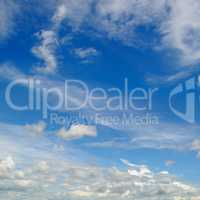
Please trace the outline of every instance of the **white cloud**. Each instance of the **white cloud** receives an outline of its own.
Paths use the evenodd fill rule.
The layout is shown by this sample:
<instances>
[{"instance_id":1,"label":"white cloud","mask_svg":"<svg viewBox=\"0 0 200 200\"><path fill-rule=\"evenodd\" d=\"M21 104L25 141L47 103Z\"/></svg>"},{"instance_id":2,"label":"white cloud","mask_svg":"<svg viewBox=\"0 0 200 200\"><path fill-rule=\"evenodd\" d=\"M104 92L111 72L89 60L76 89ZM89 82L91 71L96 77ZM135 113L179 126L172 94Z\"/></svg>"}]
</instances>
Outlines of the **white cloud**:
<instances>
[{"instance_id":1,"label":"white cloud","mask_svg":"<svg viewBox=\"0 0 200 200\"><path fill-rule=\"evenodd\" d=\"M86 59L90 59L90 58L98 55L100 53L94 48L91 47L87 48L78 48L74 49L74 52L75 56L76 56L81 59L85 60Z\"/></svg>"},{"instance_id":2,"label":"white cloud","mask_svg":"<svg viewBox=\"0 0 200 200\"><path fill-rule=\"evenodd\" d=\"M20 79L27 77L24 73L19 70L13 65L10 63L3 63L1 64L0 65L0 78L7 80L11 80Z\"/></svg>"},{"instance_id":3,"label":"white cloud","mask_svg":"<svg viewBox=\"0 0 200 200\"><path fill-rule=\"evenodd\" d=\"M44 73L55 73L58 67L58 64L56 52L58 47L60 25L65 22L72 26L73 30L82 30L86 31L84 27L91 27L99 33L106 33L101 35L109 38L119 40L132 45L136 44L141 38L137 31L138 28L142 26L155 26L155 31L161 35L157 38L158 44L160 40L164 47L178 50L183 65L190 65L199 62L200 58L200 47L199 43L200 27L199 17L200 15L200 3L195 0L184 1L180 0L175 1L171 0L151 0L153 1L143 0L139 1L135 0L124 0L126 1L114 0L109 1L103 0L98 1L84 0L75 1L71 0L61 0L58 2L53 4L56 8L51 20L51 24L48 29L44 29L39 32L39 36L40 44L36 45L33 49L34 54L43 61L43 65L39 65L38 71ZM15 23L15 17L18 7L13 1L6 1L4 0L0 2L2 10L0 14L0 37L3 38L10 32Z\"/></svg>"},{"instance_id":4,"label":"white cloud","mask_svg":"<svg viewBox=\"0 0 200 200\"><path fill-rule=\"evenodd\" d=\"M38 171L40 172L47 173L49 169L49 166L47 162L45 161L40 161L37 166Z\"/></svg>"},{"instance_id":5,"label":"white cloud","mask_svg":"<svg viewBox=\"0 0 200 200\"><path fill-rule=\"evenodd\" d=\"M72 125L69 130L67 130L64 128L63 128L57 132L57 135L62 138L66 140L70 140L79 139L86 136L91 137L95 137L97 135L97 131L95 126L82 125L80 124L78 125Z\"/></svg>"},{"instance_id":6,"label":"white cloud","mask_svg":"<svg viewBox=\"0 0 200 200\"><path fill-rule=\"evenodd\" d=\"M166 160L165 163L166 166L169 167L173 166L176 162L177 161L171 160Z\"/></svg>"},{"instance_id":7,"label":"white cloud","mask_svg":"<svg viewBox=\"0 0 200 200\"><path fill-rule=\"evenodd\" d=\"M69 0L61 0L58 5L57 8L57 13L55 14L53 19L57 19L57 21L62 19L62 20L66 19L67 23L68 23L72 26L74 30L78 30L83 23L87 21L88 23L87 16L88 18L90 13L91 15L92 7L91 8L93 2L94 3L92 0L75 0L77 1Z\"/></svg>"},{"instance_id":8,"label":"white cloud","mask_svg":"<svg viewBox=\"0 0 200 200\"><path fill-rule=\"evenodd\" d=\"M159 150L164 149L173 150L181 152L186 150L191 151L196 151L199 155L200 149L200 143L199 145L200 138L198 134L200 129L198 126L178 124L168 122L168 123L160 121L159 124L153 125L148 124L148 125L141 126L133 124L129 128L128 126L123 129L118 129L126 134L122 136L124 137L119 137L111 138L107 140L87 143L84 144L84 146L95 148L99 148L126 149L128 150L133 149L155 149Z\"/></svg>"},{"instance_id":9,"label":"white cloud","mask_svg":"<svg viewBox=\"0 0 200 200\"><path fill-rule=\"evenodd\" d=\"M89 0L85 1L81 0L76 1L64 0L57 6L57 12L54 16L54 21L62 21L67 18L66 23L70 24L75 30L82 28L84 29L84 24L88 23L87 26L91 27L98 32L105 33L108 38L120 40L129 45L137 44L139 40L143 40L137 32L138 27L145 26L154 26L156 32L161 35L157 38L157 45L161 42L164 47L178 50L183 65L189 65L198 62L200 58L200 47L199 43L200 27L199 17L200 15L200 3L195 0L184 1L180 0L175 1L171 0L151 0L153 1L143 0L139 1L135 0L127 0L123 1L117 0L113 0L109 1L103 0L93 2Z\"/></svg>"},{"instance_id":10,"label":"white cloud","mask_svg":"<svg viewBox=\"0 0 200 200\"><path fill-rule=\"evenodd\" d=\"M183 198L189 198L198 194L196 189L190 185L178 181L172 176L168 173L155 173L151 171L148 167L141 166L130 163L127 170L120 170L115 167L109 169L95 168L87 167L89 168L80 167L71 169L70 177L71 179L66 180L66 187L72 189L68 194L74 199L78 198L83 199L93 198L98 199L132 199L134 198L139 200L142 199L150 199L154 200L161 199L174 199L172 198L179 195ZM79 184L78 189L73 187L73 185ZM98 176L92 176L95 171ZM77 178L77 173L82 175ZM129 173L131 172L138 172L136 173ZM84 181L87 179L87 182Z\"/></svg>"},{"instance_id":11,"label":"white cloud","mask_svg":"<svg viewBox=\"0 0 200 200\"><path fill-rule=\"evenodd\" d=\"M98 16L97 20L99 23L98 28L102 29L108 33L108 36L116 38L130 42L129 39L134 40L136 28L142 25L148 26L152 24L157 27L157 32L161 33L161 40L166 48L173 48L179 51L181 57L181 61L183 65L188 65L193 64L200 61L200 47L199 43L200 29L200 24L199 20L200 14L200 3L195 0L191 0L185 1L179 0L175 1L171 0L165 0L159 1L155 0L151 1L141 0L143 1L129 0L124 1L116 0L109 1L104 0L100 0L97 6Z\"/></svg>"},{"instance_id":12,"label":"white cloud","mask_svg":"<svg viewBox=\"0 0 200 200\"><path fill-rule=\"evenodd\" d=\"M126 42L131 42L131 40L135 40L135 31L137 27L141 25L145 25L160 21L166 13L166 9L165 8L166 4L166 0L153 0L150 2L147 0L143 0L139 1L135 0L124 0L126 1L114 0L109 1L103 0L97 1L85 0L87 1L81 0L76 1L68 0L64 0L57 6L57 14L53 17L56 19L62 19L67 18L66 22L71 25L73 29L78 30L86 24L94 29L94 30L106 33L107 37L114 39L118 39Z\"/></svg>"},{"instance_id":13,"label":"white cloud","mask_svg":"<svg viewBox=\"0 0 200 200\"><path fill-rule=\"evenodd\" d=\"M182 58L182 63L187 65L188 64L193 64L200 61L200 44L199 46L200 40L200 24L199 20L200 14L200 2L195 0L188 0L186 1L179 0L175 1L169 1L169 3L170 11L168 17L162 22L160 32L164 34L163 41L166 46L174 48L180 51Z\"/></svg>"},{"instance_id":14,"label":"white cloud","mask_svg":"<svg viewBox=\"0 0 200 200\"><path fill-rule=\"evenodd\" d=\"M33 187L33 181L29 180L18 180L14 181L14 182L16 186L16 187L25 188Z\"/></svg>"},{"instance_id":15,"label":"white cloud","mask_svg":"<svg viewBox=\"0 0 200 200\"><path fill-rule=\"evenodd\" d=\"M136 39L140 41L140 36L135 35L137 27L142 25L146 26L153 25L156 27L156 31L160 34L160 39L165 47L174 49L178 50L181 57L181 61L183 65L187 65L194 64L200 61L200 42L199 38L200 34L200 24L199 20L200 14L200 3L195 0L191 0L185 1L179 0L175 1L171 0L160 0L162 1L155 0L151 1L143 0L142 1L130 0L123 1L117 0L108 1L104 0L100 0L97 5L97 18L98 24L97 28L101 29L104 31L106 31L109 37L121 40L130 43Z\"/></svg>"},{"instance_id":16,"label":"white cloud","mask_svg":"<svg viewBox=\"0 0 200 200\"><path fill-rule=\"evenodd\" d=\"M38 45L32 48L32 51L35 55L36 56L43 61L44 65L45 66L41 65L40 66L35 68L36 72L47 74L53 74L57 72L58 65L58 61L56 53L60 42L59 33L60 27L63 21L69 19L68 22L72 24L73 24L73 28L76 29L82 24L82 20L85 19L86 16L90 9L89 3L84 0L72 1L74 0L60 0L56 6L55 12L51 20L51 25L49 29L44 29L40 32L38 33L38 37L40 41ZM93 53L94 55L94 50Z\"/></svg>"},{"instance_id":17,"label":"white cloud","mask_svg":"<svg viewBox=\"0 0 200 200\"><path fill-rule=\"evenodd\" d=\"M59 46L59 31L62 23L65 22L71 25L74 30L79 30L83 25L87 23L87 26L92 26L96 31L105 32L108 37L116 39L121 40L127 43L131 42L135 43L135 40L139 40L135 35L136 30L138 26L145 25L154 24L158 25L163 20L167 13L166 8L167 0L154 0L150 2L146 0L139 1L135 0L126 0L123 4L120 0L115 0L109 1L101 0L97 2L93 2L89 0L85 1L81 0L76 1L68 0L61 0L56 5L55 12L52 17L51 22L50 28L41 30L38 34L40 43L34 47L33 47L32 51L38 58L42 60L43 64L39 64L39 67L36 67L36 71L47 74L56 72L58 67L58 62L56 53ZM97 52L92 47L87 49L76 49L74 53L82 59L92 55L93 57ZM165 28L160 28L161 33Z\"/></svg>"},{"instance_id":18,"label":"white cloud","mask_svg":"<svg viewBox=\"0 0 200 200\"><path fill-rule=\"evenodd\" d=\"M189 68L188 70L184 70L168 75L161 76L160 74L160 76L156 75L150 75L146 76L146 82L151 85L163 86L176 84L177 83L181 81L191 77L193 74L195 77L195 73L198 72L193 68Z\"/></svg>"},{"instance_id":19,"label":"white cloud","mask_svg":"<svg viewBox=\"0 0 200 200\"><path fill-rule=\"evenodd\" d=\"M62 5L58 6L51 20L52 26L48 29L44 29L39 32L36 34L38 37L39 41L38 45L34 46L32 49L33 54L37 57L42 60L43 64L42 66L40 63L39 67L34 67L34 71L44 74L53 74L57 72L58 64L57 55L56 55L59 44L59 40L58 33L62 22L65 18L66 12L66 8L61 4Z\"/></svg>"},{"instance_id":20,"label":"white cloud","mask_svg":"<svg viewBox=\"0 0 200 200\"><path fill-rule=\"evenodd\" d=\"M139 166L129 162L129 161L122 159L121 158L122 163L123 163L129 168L128 170L128 174L130 174L132 176L140 177L140 178L144 177L148 177L150 178L152 177L152 173L151 172L148 168L147 166L143 165Z\"/></svg>"},{"instance_id":21,"label":"white cloud","mask_svg":"<svg viewBox=\"0 0 200 200\"><path fill-rule=\"evenodd\" d=\"M65 5L64 4L60 4L60 6L59 4L54 15L52 19L55 25L57 26L61 25L60 24L65 18L67 14L67 10Z\"/></svg>"},{"instance_id":22,"label":"white cloud","mask_svg":"<svg viewBox=\"0 0 200 200\"><path fill-rule=\"evenodd\" d=\"M185 190L183 191L188 191L191 192L189 191L194 191L194 187L193 189L191 186L184 184L180 182L175 181L174 180L173 185L178 187L179 188Z\"/></svg>"},{"instance_id":23,"label":"white cloud","mask_svg":"<svg viewBox=\"0 0 200 200\"><path fill-rule=\"evenodd\" d=\"M104 0L100 0L97 5L96 9L97 13L96 22L97 20L98 26L96 23L96 28L101 30L107 33L108 37L121 40L128 43L135 43L136 37L136 31L135 31L137 27L143 25L147 25L162 19L162 18L165 13L165 6L166 0L154 0L150 1L146 0L139 1L135 0L124 0L126 1L114 0L108 1Z\"/></svg>"},{"instance_id":24,"label":"white cloud","mask_svg":"<svg viewBox=\"0 0 200 200\"><path fill-rule=\"evenodd\" d=\"M118 167L102 167L98 165L92 165L85 163L65 159L73 156L85 157L83 152L69 154L69 149L63 154L58 152L54 153L51 150L51 146L45 144L49 143L42 138L36 142L31 140L24 131L24 127L10 125L0 124L0 171L8 175L0 179L0 198L12 200L21 199L25 200L48 199L56 199L60 200L64 199L81 200L91 199L104 200L129 200L133 199L142 200L158 200L163 199L167 200L178 199L198 199L200 195L199 189L191 184L180 181L173 175L168 172L154 172L147 166L134 164L122 159L125 167L119 169Z\"/></svg>"},{"instance_id":25,"label":"white cloud","mask_svg":"<svg viewBox=\"0 0 200 200\"><path fill-rule=\"evenodd\" d=\"M33 124L29 125L29 124L25 126L25 130L29 132L29 133L33 133L34 134L39 135L43 134L46 128L46 123L42 121L40 121L36 124Z\"/></svg>"},{"instance_id":26,"label":"white cloud","mask_svg":"<svg viewBox=\"0 0 200 200\"><path fill-rule=\"evenodd\" d=\"M11 173L15 168L15 163L12 157L8 156L10 157L5 158L5 160L0 160L0 177L3 178L7 177L7 179L10 175L10 171Z\"/></svg>"},{"instance_id":27,"label":"white cloud","mask_svg":"<svg viewBox=\"0 0 200 200\"><path fill-rule=\"evenodd\" d=\"M200 158L200 139L195 139L192 143L192 150L197 151L198 152L197 157Z\"/></svg>"},{"instance_id":28,"label":"white cloud","mask_svg":"<svg viewBox=\"0 0 200 200\"><path fill-rule=\"evenodd\" d=\"M57 42L57 37L55 32L51 30L42 30L41 32L37 34L40 41L40 43L39 45L32 48L32 52L35 53L33 54L44 61L44 66L40 66L35 69L37 71L41 73L45 73L50 74L55 72L57 68L57 60L55 54L56 54Z\"/></svg>"},{"instance_id":29,"label":"white cloud","mask_svg":"<svg viewBox=\"0 0 200 200\"><path fill-rule=\"evenodd\" d=\"M43 199L51 197L53 199L62 199L69 198L73 200L78 199L94 199L103 200L107 199L114 200L114 199L121 200L131 200L133 197L138 200L143 200L178 199L198 199L200 191L193 186L182 181L178 181L175 177L168 173L161 172L155 173L146 166L132 164L127 161L125 162L130 164L123 170L118 169L117 167L108 168L103 168L99 166L94 167L87 165L82 165L70 163L59 164L59 166L55 164L51 163L48 171L35 171L33 164L28 167L22 167L20 162L16 167L21 167L25 175L22 179L15 177L6 181L2 179L0 181L0 190L1 188L0 198L4 195L5 199L8 195L10 200L14 200L16 196L14 194L11 199L10 193L15 193L17 190L17 196L26 200L31 199L35 200L38 195ZM15 172L15 169L12 169L11 173Z\"/></svg>"},{"instance_id":30,"label":"white cloud","mask_svg":"<svg viewBox=\"0 0 200 200\"><path fill-rule=\"evenodd\" d=\"M9 1L5 0L1 0L0 3L1 12L0 13L0 40L8 38L11 33L12 33L14 28L16 24L15 25L16 21L15 18L17 13L19 9L18 4L17 6L16 1L11 0Z\"/></svg>"}]
</instances>

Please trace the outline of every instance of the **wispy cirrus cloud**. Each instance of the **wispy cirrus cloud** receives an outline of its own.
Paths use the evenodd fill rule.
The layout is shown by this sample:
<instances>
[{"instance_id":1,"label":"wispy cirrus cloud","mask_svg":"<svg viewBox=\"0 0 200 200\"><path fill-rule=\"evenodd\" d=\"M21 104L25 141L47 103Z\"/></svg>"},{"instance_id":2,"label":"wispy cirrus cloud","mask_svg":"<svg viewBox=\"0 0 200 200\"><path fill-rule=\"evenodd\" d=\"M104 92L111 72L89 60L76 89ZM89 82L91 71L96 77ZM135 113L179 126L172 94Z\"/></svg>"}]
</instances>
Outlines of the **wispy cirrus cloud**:
<instances>
[{"instance_id":1,"label":"wispy cirrus cloud","mask_svg":"<svg viewBox=\"0 0 200 200\"><path fill-rule=\"evenodd\" d=\"M91 61L94 57L98 56L99 54L98 50L92 47L87 47L89 48L76 48L71 52L74 53L75 57L76 57L82 61L83 63L87 63Z\"/></svg>"},{"instance_id":2,"label":"wispy cirrus cloud","mask_svg":"<svg viewBox=\"0 0 200 200\"><path fill-rule=\"evenodd\" d=\"M118 0L107 1L101 0L97 2L93 2L89 0L83 2L80 0L75 2L64 0L58 3L58 9L60 14L57 14L55 18L59 19L59 17L67 19L65 22L69 24L74 30L79 30L86 31L84 25L86 25L99 33L104 37L121 41L128 45L137 45L138 41L144 42L140 36L139 32L137 30L141 27L155 27L154 30L158 35L156 45L160 44L163 48L175 49L182 65L192 65L198 62L200 58L199 53L199 19L200 14L199 11L200 3L194 0L185 1L177 0L179 1L163 0L159 1L155 0L150 1L144 0L139 1L135 0L126 0L122 2ZM153 49L155 44L152 44Z\"/></svg>"},{"instance_id":3,"label":"wispy cirrus cloud","mask_svg":"<svg viewBox=\"0 0 200 200\"><path fill-rule=\"evenodd\" d=\"M16 25L16 17L19 11L19 4L17 4L17 2L12 0L8 1L4 0L1 0L0 3L1 12L0 13L0 41L9 37L9 35L13 32Z\"/></svg>"},{"instance_id":4,"label":"wispy cirrus cloud","mask_svg":"<svg viewBox=\"0 0 200 200\"><path fill-rule=\"evenodd\" d=\"M44 66L40 66L35 68L34 71L41 73L48 74L55 73L57 69L57 64L58 66L56 55L56 49L58 44L57 39L56 33L54 31L50 30L43 30L39 33L37 33L38 39L40 40L40 44L32 48L32 51L34 55L44 61Z\"/></svg>"},{"instance_id":5,"label":"wispy cirrus cloud","mask_svg":"<svg viewBox=\"0 0 200 200\"><path fill-rule=\"evenodd\" d=\"M110 1L100 0L97 4L96 8L97 14L95 19L98 24L97 29L106 33L109 38L117 39L122 41L129 45L136 44L136 40L141 40L137 36L136 29L140 26L147 26L150 24L157 24L164 16L166 11L165 6L166 0L157 1L159 0L152 0L151 2L146 0L139 1L135 0L131 1L132 0L127 0L123 1L115 0Z\"/></svg>"},{"instance_id":6,"label":"wispy cirrus cloud","mask_svg":"<svg viewBox=\"0 0 200 200\"><path fill-rule=\"evenodd\" d=\"M9 62L5 63L1 63L0 66L0 78L5 80L9 80L11 81L13 80L27 77L22 71L17 68L11 63L7 63Z\"/></svg>"},{"instance_id":7,"label":"wispy cirrus cloud","mask_svg":"<svg viewBox=\"0 0 200 200\"><path fill-rule=\"evenodd\" d=\"M156 32L160 34L160 41L165 47L177 50L180 56L180 60L182 65L190 65L194 64L200 60L199 51L200 53L199 43L200 25L198 20L200 15L199 9L200 7L200 3L194 0L184 1L179 0L177 1L165 0L159 1L155 0L151 1L141 0L143 1L130 1L128 0L122 3L121 1L115 0L108 2L103 0L98 2L97 11L98 14L97 19L100 25L100 29L105 30L108 34L108 36L131 42L130 39L134 41L135 36L137 28L141 26L150 26L152 25L156 27ZM157 45L160 44L158 40ZM138 39L140 40L140 36L137 38Z\"/></svg>"},{"instance_id":8,"label":"wispy cirrus cloud","mask_svg":"<svg viewBox=\"0 0 200 200\"><path fill-rule=\"evenodd\" d=\"M160 44L165 48L176 50L177 57L179 57L181 65L194 65L199 62L200 56L199 37L200 29L199 18L200 14L199 11L200 5L198 1L192 0L185 1L177 0L178 1L165 0L157 1L159 0L146 1L148 0L135 1L125 0L123 3L118 0L107 1L103 0L97 1L85 0L87 1L80 0L75 2L70 0L61 0L56 3L49 4L54 8L54 12L50 21L51 25L38 32L39 43L32 48L34 53L42 62L42 64L39 63L38 70L43 73L54 73L58 66L58 62L56 53L58 46L59 38L58 34L61 24L69 24L73 29L73 33L81 31L82 32L87 32L87 28L90 27L101 36L121 41L129 45L135 45L140 39L143 43L137 28L144 27L155 27L154 31L159 35L156 40L156 45ZM9 2L2 0L1 5L2 9L0 21L1 38L4 38L12 29L15 25L15 18L18 8L18 7L14 1L9 1ZM153 49L156 46L152 45Z\"/></svg>"},{"instance_id":9,"label":"wispy cirrus cloud","mask_svg":"<svg viewBox=\"0 0 200 200\"><path fill-rule=\"evenodd\" d=\"M173 85L181 81L191 78L193 76L195 77L198 72L199 74L199 67L194 67L196 68L183 69L183 67L181 71L177 71L173 73L166 75L157 75L149 74L145 77L145 81L150 85L163 86L168 86Z\"/></svg>"},{"instance_id":10,"label":"wispy cirrus cloud","mask_svg":"<svg viewBox=\"0 0 200 200\"><path fill-rule=\"evenodd\" d=\"M57 72L58 66L57 52L59 45L59 32L60 26L63 21L66 17L66 9L61 3L56 9L50 21L51 22L51 26L47 29L43 29L36 34L36 35L39 40L38 44L32 48L32 53L42 61L42 64L39 64L39 66L34 67L34 71L39 73L46 74L54 74Z\"/></svg>"},{"instance_id":11,"label":"wispy cirrus cloud","mask_svg":"<svg viewBox=\"0 0 200 200\"><path fill-rule=\"evenodd\" d=\"M134 126L130 127L123 131L124 134L119 137L112 138L105 141L95 141L88 143L83 144L84 146L92 148L117 149L123 149L127 150L136 149L141 149L170 150L181 152L186 151L192 152L193 151L199 153L199 136L198 134L200 127L196 126L188 125L184 125L180 124L160 122L158 125L138 126Z\"/></svg>"},{"instance_id":12,"label":"wispy cirrus cloud","mask_svg":"<svg viewBox=\"0 0 200 200\"><path fill-rule=\"evenodd\" d=\"M171 160L166 160L165 163L166 166L169 167L173 166L176 162L177 161Z\"/></svg>"}]
</instances>

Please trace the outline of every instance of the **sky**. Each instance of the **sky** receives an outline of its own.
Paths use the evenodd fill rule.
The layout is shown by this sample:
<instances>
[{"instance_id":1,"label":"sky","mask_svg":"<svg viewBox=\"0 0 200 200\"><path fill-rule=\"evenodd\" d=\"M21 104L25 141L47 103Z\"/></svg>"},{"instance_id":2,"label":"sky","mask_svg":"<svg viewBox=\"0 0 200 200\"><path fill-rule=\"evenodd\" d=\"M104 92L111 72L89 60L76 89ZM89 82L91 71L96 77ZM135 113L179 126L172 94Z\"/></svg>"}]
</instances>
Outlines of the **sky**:
<instances>
[{"instance_id":1,"label":"sky","mask_svg":"<svg viewBox=\"0 0 200 200\"><path fill-rule=\"evenodd\" d=\"M91 200L127 200L131 199L140 200L200 200L200 128L199 124L200 120L199 110L200 106L199 90L200 82L199 69L200 59L200 2L195 0L56 0L0 0L0 155L0 199L19 200Z\"/></svg>"}]
</instances>

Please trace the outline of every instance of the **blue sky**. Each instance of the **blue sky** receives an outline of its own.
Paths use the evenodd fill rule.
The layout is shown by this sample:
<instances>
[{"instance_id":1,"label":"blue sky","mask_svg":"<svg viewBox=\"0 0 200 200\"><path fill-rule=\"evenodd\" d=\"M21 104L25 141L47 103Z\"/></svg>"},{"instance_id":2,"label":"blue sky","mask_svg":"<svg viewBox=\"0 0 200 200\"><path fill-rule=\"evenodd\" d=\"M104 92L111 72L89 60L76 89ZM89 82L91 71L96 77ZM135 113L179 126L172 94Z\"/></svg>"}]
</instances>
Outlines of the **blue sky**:
<instances>
[{"instance_id":1,"label":"blue sky","mask_svg":"<svg viewBox=\"0 0 200 200\"><path fill-rule=\"evenodd\" d=\"M200 52L199 38L200 32L200 2L193 0L184 1L178 0L126 0L122 1L118 0L74 0L12 1L0 0L0 110L0 182L1 198L14 200L23 199L89 199L132 199L167 199L172 200L185 199L198 200L200 196L200 174L199 169L200 165L199 106L199 74ZM19 80L28 81L39 81L39 85L32 87L35 95L37 88L40 93L37 97L33 96L34 105L39 102L40 108L30 108L20 111L11 107L6 96L9 86ZM9 95L13 103L18 106L30 104L29 93L31 89L27 82L15 84ZM59 97L57 93L50 90L55 89L62 96L66 95L65 101L71 106L80 106L78 110L69 109L63 104L54 109L49 108L44 115L45 107L58 105ZM136 99L126 107L126 91L129 98L134 89ZM65 88L66 81L76 80L76 83L70 84L67 96ZM194 81L194 87L186 91L188 80ZM51 91L48 95L48 100L44 100L46 91ZM114 110L107 106L111 99ZM91 105L103 108L100 112ZM120 93L122 108L118 106ZM83 107L82 104L85 97L88 101ZM84 83L89 93L85 89L80 83Z\"/></svg>"}]
</instances>

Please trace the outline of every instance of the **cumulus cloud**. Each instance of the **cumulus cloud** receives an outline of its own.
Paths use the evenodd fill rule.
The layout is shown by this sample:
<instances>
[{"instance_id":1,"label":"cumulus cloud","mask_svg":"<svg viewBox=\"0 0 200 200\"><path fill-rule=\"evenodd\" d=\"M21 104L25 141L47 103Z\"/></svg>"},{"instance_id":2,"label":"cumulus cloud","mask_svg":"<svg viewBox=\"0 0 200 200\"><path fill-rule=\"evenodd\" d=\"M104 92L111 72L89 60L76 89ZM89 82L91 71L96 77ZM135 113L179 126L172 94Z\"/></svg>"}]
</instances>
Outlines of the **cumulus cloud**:
<instances>
[{"instance_id":1,"label":"cumulus cloud","mask_svg":"<svg viewBox=\"0 0 200 200\"><path fill-rule=\"evenodd\" d=\"M11 173L14 168L15 170L15 163L12 157L8 157L3 160L0 160L0 177L2 178L9 177L10 175L10 171Z\"/></svg>"},{"instance_id":2,"label":"cumulus cloud","mask_svg":"<svg viewBox=\"0 0 200 200\"><path fill-rule=\"evenodd\" d=\"M12 179L0 179L0 188L1 190L0 197L8 198L11 200L15 200L16 196L25 200L36 199L39 197L43 199L62 199L69 198L73 200L78 199L82 200L89 199L93 199L106 200L104 199L130 200L134 198L138 200L158 200L163 199L167 200L182 199L198 199L200 194L198 189L191 185L178 180L173 176L166 172L153 172L148 166L136 165L128 161L121 159L125 165L124 170L121 170L116 167L110 167L104 168L100 166L93 166L70 163L60 163L59 166L54 163L48 163L48 171L46 171L47 162L42 160L40 164L43 168L45 164L45 170L41 171L36 170L33 162L28 168L18 163L16 167L11 166L12 170L9 174L16 174L16 168L21 168L23 172L23 177L12 176ZM10 165L7 157L3 162L7 163L6 166Z\"/></svg>"},{"instance_id":3,"label":"cumulus cloud","mask_svg":"<svg viewBox=\"0 0 200 200\"><path fill-rule=\"evenodd\" d=\"M49 166L47 162L45 161L40 161L36 167L39 172L47 173L49 169Z\"/></svg>"},{"instance_id":4,"label":"cumulus cloud","mask_svg":"<svg viewBox=\"0 0 200 200\"><path fill-rule=\"evenodd\" d=\"M132 163L122 158L121 160L125 167L119 169L117 165L113 167L109 166L104 167L97 164L90 164L66 159L71 156L69 146L64 153L52 152L51 147L45 139L41 137L37 142L30 141L30 139L24 131L24 127L4 125L0 124L0 159L0 192L0 198L12 200L21 199L27 200L46 199L56 199L60 200L64 199L81 200L92 199L107 200L105 199L116 200L127 200L131 199L144 200L151 200L198 199L200 195L199 189L191 184L181 181L173 175L165 171L155 172L146 165L140 165ZM82 151L77 158L85 157ZM77 156L73 150L72 154Z\"/></svg>"},{"instance_id":5,"label":"cumulus cloud","mask_svg":"<svg viewBox=\"0 0 200 200\"><path fill-rule=\"evenodd\" d=\"M46 128L46 123L42 121L39 121L37 124L33 124L29 125L31 124L25 125L25 130L29 132L29 133L33 133L34 134L39 135L43 134Z\"/></svg>"},{"instance_id":6,"label":"cumulus cloud","mask_svg":"<svg viewBox=\"0 0 200 200\"><path fill-rule=\"evenodd\" d=\"M57 135L65 140L70 140L79 139L86 136L91 137L95 137L97 135L97 131L95 126L82 125L80 124L78 125L72 125L69 130L67 130L64 128L63 128L57 132Z\"/></svg>"},{"instance_id":7,"label":"cumulus cloud","mask_svg":"<svg viewBox=\"0 0 200 200\"><path fill-rule=\"evenodd\" d=\"M149 170L147 166L144 165L140 166L133 164L126 160L122 159L121 160L124 164L130 168L128 171L129 174L133 176L144 177L152 177L151 171Z\"/></svg>"}]
</instances>

